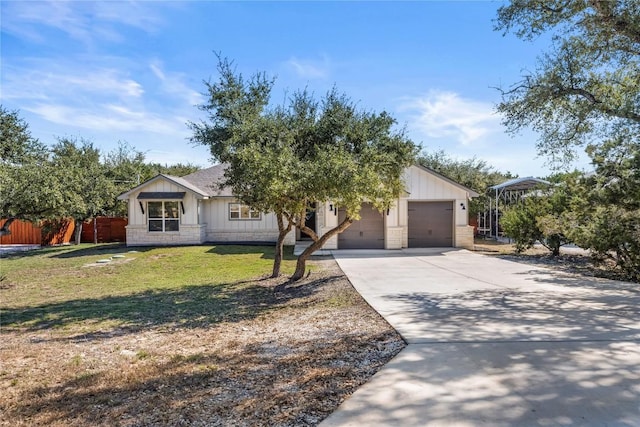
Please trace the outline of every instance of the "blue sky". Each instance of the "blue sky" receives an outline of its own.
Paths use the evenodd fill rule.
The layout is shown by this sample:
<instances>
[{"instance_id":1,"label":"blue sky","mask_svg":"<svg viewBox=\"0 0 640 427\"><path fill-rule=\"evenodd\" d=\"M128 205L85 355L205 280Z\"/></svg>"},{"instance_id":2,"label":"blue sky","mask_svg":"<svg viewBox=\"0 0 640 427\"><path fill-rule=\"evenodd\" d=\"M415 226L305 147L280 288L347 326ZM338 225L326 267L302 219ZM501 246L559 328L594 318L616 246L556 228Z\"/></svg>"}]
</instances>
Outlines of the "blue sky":
<instances>
[{"instance_id":1,"label":"blue sky","mask_svg":"<svg viewBox=\"0 0 640 427\"><path fill-rule=\"evenodd\" d=\"M18 109L36 138L52 144L58 135L88 138L104 151L113 150L121 140L146 153L147 160L164 163L189 162L205 166L210 164L207 148L191 146L186 122L199 120L203 115L195 106L203 102L204 80L216 79L216 51L233 60L243 75L264 71L278 80L273 92L274 103L283 101L285 92L307 87L319 96L335 85L367 110L389 111L408 132L411 138L429 151L441 149L458 158L480 157L498 169L524 176L543 176L549 173L545 158L536 158L535 135L528 131L517 137L506 135L494 108L500 97L496 87L516 83L523 69L535 69L535 58L548 46L548 38L527 42L493 31L493 21L500 2L481 1L343 2L221 2L205 1L177 2L7 1L1 1L1 97L4 108Z\"/></svg>"}]
</instances>

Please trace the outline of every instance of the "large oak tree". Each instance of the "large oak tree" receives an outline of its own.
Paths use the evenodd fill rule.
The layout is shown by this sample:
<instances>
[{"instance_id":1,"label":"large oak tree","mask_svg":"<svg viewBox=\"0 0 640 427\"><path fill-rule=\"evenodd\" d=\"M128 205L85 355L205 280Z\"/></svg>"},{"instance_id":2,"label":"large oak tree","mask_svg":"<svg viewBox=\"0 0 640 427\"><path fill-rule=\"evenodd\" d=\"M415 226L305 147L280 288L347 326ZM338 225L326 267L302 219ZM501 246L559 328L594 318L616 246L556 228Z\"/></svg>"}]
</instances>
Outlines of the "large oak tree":
<instances>
[{"instance_id":1,"label":"large oak tree","mask_svg":"<svg viewBox=\"0 0 640 427\"><path fill-rule=\"evenodd\" d=\"M503 90L503 98L498 107L509 130L514 132L530 126L540 134L538 150L554 159L571 159L577 147L585 147L595 169L594 173L573 184L571 209L563 214L566 236L601 258L612 258L625 274L636 280L640 279L640 36L640 3L636 0L515 0L498 10L497 28L528 40L545 33L552 33L553 45L539 60L537 69L523 76L522 80Z\"/></svg>"},{"instance_id":2,"label":"large oak tree","mask_svg":"<svg viewBox=\"0 0 640 427\"><path fill-rule=\"evenodd\" d=\"M319 100L306 91L296 92L281 105L269 105L274 80L259 72L246 81L227 60L219 58L217 82L206 82L208 101L199 108L208 115L204 121L189 124L193 132L192 142L208 146L214 159L227 164L223 186L229 186L239 200L266 212L274 212L278 220L279 232L273 275L278 275L284 237L295 226L310 236L314 242L298 257L296 269L291 279L295 281L304 276L308 257L332 237L346 229L359 215L362 202L368 201L381 211L387 209L403 188L401 179L404 168L413 162L417 149L401 130L394 129L395 121L388 113L376 113L361 110L346 96L334 89ZM306 226L304 220L308 207L316 203L320 206L329 201L345 210L345 219L335 227L325 231L321 236Z\"/></svg>"},{"instance_id":3,"label":"large oak tree","mask_svg":"<svg viewBox=\"0 0 640 427\"><path fill-rule=\"evenodd\" d=\"M503 90L503 98L498 107L509 130L515 132L530 126L540 134L538 146L540 152L557 160L573 158L576 147L589 144L598 145L607 140L614 140L620 136L638 141L640 136L640 4L637 0L516 0L499 8L496 28L505 32L513 32L525 41L550 32L554 45L539 59L536 69L523 75L520 81Z\"/></svg>"}]
</instances>

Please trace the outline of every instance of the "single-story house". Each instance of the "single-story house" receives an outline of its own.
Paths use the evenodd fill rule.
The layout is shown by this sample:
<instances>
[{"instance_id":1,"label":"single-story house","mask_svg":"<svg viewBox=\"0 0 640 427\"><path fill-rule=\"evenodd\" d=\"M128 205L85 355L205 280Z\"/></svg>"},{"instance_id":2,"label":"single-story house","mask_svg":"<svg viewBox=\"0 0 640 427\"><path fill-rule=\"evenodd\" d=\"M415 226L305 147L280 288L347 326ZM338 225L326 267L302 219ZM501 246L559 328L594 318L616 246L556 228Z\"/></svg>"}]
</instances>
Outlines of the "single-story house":
<instances>
[{"instance_id":1,"label":"single-story house","mask_svg":"<svg viewBox=\"0 0 640 427\"><path fill-rule=\"evenodd\" d=\"M222 179L225 165L218 165L181 177L161 174L120 195L118 199L128 201L129 224L126 228L126 240L128 246L195 244L207 242L275 242L279 234L275 214L260 212L238 202L227 188L219 190L215 184ZM386 212L380 213L364 202L361 212L361 219L353 223L347 230L326 242L324 249L347 249L364 248L395 249L417 247L473 247L473 227L468 225L468 200L477 193L425 167L415 165L406 169L404 179L406 190ZM344 217L344 212L332 203L317 203L308 216L307 225L320 235L337 225ZM284 244L293 245L298 240L304 240L305 236L294 228L287 237Z\"/></svg>"}]
</instances>

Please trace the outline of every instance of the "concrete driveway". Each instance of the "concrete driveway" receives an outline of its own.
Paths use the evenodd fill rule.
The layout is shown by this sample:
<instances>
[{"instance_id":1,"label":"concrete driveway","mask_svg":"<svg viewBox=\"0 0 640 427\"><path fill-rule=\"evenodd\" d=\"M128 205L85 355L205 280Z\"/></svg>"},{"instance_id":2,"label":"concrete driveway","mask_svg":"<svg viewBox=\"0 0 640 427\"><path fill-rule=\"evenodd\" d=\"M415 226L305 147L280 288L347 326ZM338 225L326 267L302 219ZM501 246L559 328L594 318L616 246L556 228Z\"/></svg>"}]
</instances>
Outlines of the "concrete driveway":
<instances>
[{"instance_id":1,"label":"concrete driveway","mask_svg":"<svg viewBox=\"0 0 640 427\"><path fill-rule=\"evenodd\" d=\"M408 342L408 346L323 422L321 426L546 426L640 426L640 285L570 275L547 269L476 254L465 250L404 250L399 252L377 251L335 251L334 256L357 290Z\"/></svg>"}]
</instances>

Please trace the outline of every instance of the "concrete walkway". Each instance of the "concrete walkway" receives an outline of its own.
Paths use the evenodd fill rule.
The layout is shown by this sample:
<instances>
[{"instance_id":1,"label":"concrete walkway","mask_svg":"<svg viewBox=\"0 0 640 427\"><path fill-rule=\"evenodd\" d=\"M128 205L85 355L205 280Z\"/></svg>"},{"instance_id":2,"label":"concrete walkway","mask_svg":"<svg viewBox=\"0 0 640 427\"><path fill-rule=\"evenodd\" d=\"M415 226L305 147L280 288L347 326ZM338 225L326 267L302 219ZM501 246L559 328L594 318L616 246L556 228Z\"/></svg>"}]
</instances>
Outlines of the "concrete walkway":
<instances>
[{"instance_id":1,"label":"concrete walkway","mask_svg":"<svg viewBox=\"0 0 640 427\"><path fill-rule=\"evenodd\" d=\"M334 256L357 290L410 344L324 421L320 426L575 426L640 426L640 285L570 275L547 269L476 254L463 250L405 250L401 251L334 251Z\"/></svg>"}]
</instances>

